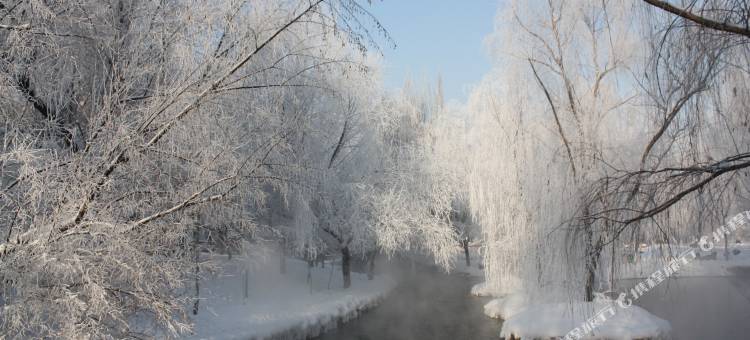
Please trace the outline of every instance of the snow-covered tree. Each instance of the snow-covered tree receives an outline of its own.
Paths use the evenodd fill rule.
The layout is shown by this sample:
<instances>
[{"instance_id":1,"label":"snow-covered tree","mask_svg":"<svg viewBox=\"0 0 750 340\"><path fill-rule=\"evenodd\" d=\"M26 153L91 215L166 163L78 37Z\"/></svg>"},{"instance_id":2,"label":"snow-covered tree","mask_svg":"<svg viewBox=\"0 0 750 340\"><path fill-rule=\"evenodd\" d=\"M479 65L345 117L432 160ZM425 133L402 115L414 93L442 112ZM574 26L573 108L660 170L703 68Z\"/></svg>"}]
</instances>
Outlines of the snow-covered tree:
<instances>
[{"instance_id":1,"label":"snow-covered tree","mask_svg":"<svg viewBox=\"0 0 750 340\"><path fill-rule=\"evenodd\" d=\"M0 114L3 118L2 181L2 240L0 244L0 330L11 337L103 338L149 335L174 336L190 329L185 312L192 293L185 285L194 281L198 290L203 235L231 227L237 235L246 235L257 226L254 219L271 187L284 192L294 164L290 153L312 107L303 103L314 88L318 95L334 100L328 81L363 71L353 56L365 51L371 41L369 29L383 30L360 3L350 0L284 1L228 1L152 2L116 0L110 1L46 2L30 1L0 7Z\"/></svg>"},{"instance_id":2,"label":"snow-covered tree","mask_svg":"<svg viewBox=\"0 0 750 340\"><path fill-rule=\"evenodd\" d=\"M499 71L493 71L471 97L468 108L476 114L472 125L476 134L471 143L474 160L470 183L472 210L486 230L488 279L500 290L514 289L503 285L521 281L529 291L550 294L583 292L583 299L592 300L608 225L585 218L591 208L586 193L590 185L608 170L608 162L621 162L628 150L622 146L634 139L638 132L630 126L641 118L637 113L623 118L621 113L634 109L637 98L635 82L628 69L638 57L637 22L631 14L631 6L617 2L559 1L521 1L512 3L503 15L498 16L497 30L493 39Z\"/></svg>"},{"instance_id":3,"label":"snow-covered tree","mask_svg":"<svg viewBox=\"0 0 750 340\"><path fill-rule=\"evenodd\" d=\"M383 115L391 119L382 121L380 128L380 139L385 152L383 166L371 186L371 203L375 216L375 233L379 246L387 253L406 252L421 253L432 257L438 264L447 269L451 268L458 249L458 235L451 222L453 207L461 181L460 172L453 167L456 163L447 161L452 150L443 143L455 143L449 134L461 135L458 130L450 130L439 118L442 104L431 90L418 90L406 85L404 91L387 104L391 113Z\"/></svg>"},{"instance_id":4,"label":"snow-covered tree","mask_svg":"<svg viewBox=\"0 0 750 340\"><path fill-rule=\"evenodd\" d=\"M514 1L498 19L491 45L498 65L472 94L467 107L473 114L470 148L474 160L469 179L471 209L484 231L488 281L499 290L507 290L519 281L539 299L547 293L591 300L595 290L612 288L626 252L633 252L641 242L665 243L690 241L713 226L717 226L745 201L747 185L742 174L747 165L740 141L746 138L740 127L746 119L742 113L746 72L734 68L746 63L745 50L742 11L723 1L708 1L687 12L672 2L648 0L635 4L612 1L566 1Z\"/></svg>"},{"instance_id":5,"label":"snow-covered tree","mask_svg":"<svg viewBox=\"0 0 750 340\"><path fill-rule=\"evenodd\" d=\"M599 181L591 193L606 200L607 204L592 212L592 218L611 221L616 227L614 237L623 236L633 242L656 240L661 243L677 242L690 243L724 223L727 217L742 210L747 203L747 159L743 141L747 140L745 98L747 73L745 69L748 31L740 28L748 18L735 1L705 1L692 3L687 8L674 1L643 0L641 8L650 25L643 38L650 43L644 73L638 80L643 84L649 120L646 126L648 133L639 144L637 165L622 168Z\"/></svg>"}]
</instances>

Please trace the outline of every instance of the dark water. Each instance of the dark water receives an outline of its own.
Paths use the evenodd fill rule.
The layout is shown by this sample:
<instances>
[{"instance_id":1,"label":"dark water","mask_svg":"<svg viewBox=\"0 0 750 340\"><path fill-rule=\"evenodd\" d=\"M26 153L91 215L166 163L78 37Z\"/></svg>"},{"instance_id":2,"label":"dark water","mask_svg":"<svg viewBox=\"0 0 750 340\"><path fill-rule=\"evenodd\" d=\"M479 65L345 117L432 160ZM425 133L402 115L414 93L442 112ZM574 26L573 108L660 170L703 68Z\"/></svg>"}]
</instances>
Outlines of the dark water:
<instances>
[{"instance_id":1,"label":"dark water","mask_svg":"<svg viewBox=\"0 0 750 340\"><path fill-rule=\"evenodd\" d=\"M638 299L635 303L652 313L671 322L673 339L687 340L698 339L750 339L750 268L740 269L734 269L736 276L728 277L691 277L671 279L662 283L644 296ZM631 288L636 282L622 282L621 291Z\"/></svg>"},{"instance_id":2,"label":"dark water","mask_svg":"<svg viewBox=\"0 0 750 340\"><path fill-rule=\"evenodd\" d=\"M400 265L394 275L400 276L400 284L382 304L338 329L325 334L317 339L325 340L471 340L498 339L501 322L487 318L483 313L483 306L489 299L469 296L471 286L482 280L459 274L445 274L436 269L419 266L414 272ZM634 303L671 323L673 339L683 340L704 339L750 339L750 268L736 268L732 277L694 277L674 278L663 282ZM629 290L638 281L621 281L620 291Z\"/></svg>"},{"instance_id":3,"label":"dark water","mask_svg":"<svg viewBox=\"0 0 750 340\"><path fill-rule=\"evenodd\" d=\"M501 323L486 317L483 313L483 306L489 299L469 296L471 286L482 280L478 278L471 278L463 274L445 274L435 268L419 267L413 272L408 268L401 266L395 275L400 276L400 283L381 305L353 320L338 329L325 334L317 339L324 340L470 340L498 339Z\"/></svg>"}]
</instances>

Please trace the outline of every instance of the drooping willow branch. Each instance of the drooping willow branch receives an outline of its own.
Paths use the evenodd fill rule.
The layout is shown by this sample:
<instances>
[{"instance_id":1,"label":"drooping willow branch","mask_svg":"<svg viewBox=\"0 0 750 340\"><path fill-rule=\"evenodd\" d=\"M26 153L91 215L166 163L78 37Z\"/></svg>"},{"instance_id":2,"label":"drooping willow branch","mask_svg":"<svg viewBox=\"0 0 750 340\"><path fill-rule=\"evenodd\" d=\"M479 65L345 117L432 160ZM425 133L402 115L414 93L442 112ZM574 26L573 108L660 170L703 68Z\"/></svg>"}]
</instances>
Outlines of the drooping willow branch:
<instances>
[{"instance_id":1,"label":"drooping willow branch","mask_svg":"<svg viewBox=\"0 0 750 340\"><path fill-rule=\"evenodd\" d=\"M538 83L542 89L549 104L551 108L556 124L559 133L562 141L565 147L569 160L572 171L574 177L576 177L576 169L572 152L560 121L558 113L550 94L537 72L531 59L528 60L528 61L535 77Z\"/></svg>"},{"instance_id":2,"label":"drooping willow branch","mask_svg":"<svg viewBox=\"0 0 750 340\"><path fill-rule=\"evenodd\" d=\"M642 170L625 173L617 177L609 177L602 180L602 184L594 193L593 197L611 197L615 202L618 196L623 195L627 196L626 203L639 204L638 200L633 198L639 197L648 202L639 208L632 208L625 206L607 209L592 213L584 218L606 220L620 225L616 230L610 243L615 240L627 227L640 221L650 219L667 210L691 194L704 188L721 177L750 167L750 153L740 153L709 164L680 167L668 167L652 170ZM658 197L661 192L665 197Z\"/></svg>"}]
</instances>

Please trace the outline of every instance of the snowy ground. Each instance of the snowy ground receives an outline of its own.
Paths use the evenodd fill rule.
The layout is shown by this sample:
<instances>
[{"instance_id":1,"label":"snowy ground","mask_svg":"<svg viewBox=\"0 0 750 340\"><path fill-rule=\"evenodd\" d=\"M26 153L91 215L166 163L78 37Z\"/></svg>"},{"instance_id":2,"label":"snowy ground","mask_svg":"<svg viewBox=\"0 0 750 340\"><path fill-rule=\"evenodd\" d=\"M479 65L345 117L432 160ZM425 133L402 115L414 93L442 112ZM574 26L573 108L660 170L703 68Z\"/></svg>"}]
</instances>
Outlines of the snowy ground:
<instances>
[{"instance_id":1,"label":"snowy ground","mask_svg":"<svg viewBox=\"0 0 750 340\"><path fill-rule=\"evenodd\" d=\"M723 243L722 245L715 247L712 251L716 253L715 259L692 259L687 265L681 266L679 271L675 276L680 277L719 276L732 276L730 268L735 267L750 267L750 244L729 244L729 258L725 260ZM652 274L658 269L663 268L668 262L670 252L666 246L653 245L645 248L643 253L635 259L634 263L623 265L619 270L619 277L623 279L638 278L644 278ZM675 256L691 249L689 246L673 246L671 248L671 253ZM710 252L703 252L698 250L697 253L702 257L710 255Z\"/></svg>"},{"instance_id":2,"label":"snowy ground","mask_svg":"<svg viewBox=\"0 0 750 340\"><path fill-rule=\"evenodd\" d=\"M493 292L491 287L489 286L487 282L480 282L482 283L475 284L471 289L471 295L481 297L486 297L497 296Z\"/></svg>"},{"instance_id":3,"label":"snowy ground","mask_svg":"<svg viewBox=\"0 0 750 340\"><path fill-rule=\"evenodd\" d=\"M623 307L610 301L597 301L588 303L580 302L554 302L531 304L529 298L522 293L516 292L492 300L484 306L484 314L490 317L504 320L500 334L501 338L509 339L511 335L527 339L534 339L563 338L569 334L575 339L572 332L579 332L580 339L665 339L669 337L671 330L669 322L662 319L635 305Z\"/></svg>"},{"instance_id":4,"label":"snowy ground","mask_svg":"<svg viewBox=\"0 0 750 340\"><path fill-rule=\"evenodd\" d=\"M562 337L577 327L586 332L585 338L598 339L605 338L610 339L667 338L671 332L670 323L635 305L625 308L615 305L614 313L606 314L607 320L590 331L580 328L608 304L603 301L584 303L574 302L558 303L551 301L539 304L532 304L529 298L524 295L522 290L516 291L499 290L484 283L473 286L471 293L476 296L489 296L496 297L484 306L484 314L490 317L504 320L500 337L508 337L512 334L526 338L539 338ZM737 267L750 267L750 244L730 244L728 251L728 259L724 257L724 249L723 244L714 248L715 256L710 252L696 251L701 259L693 259L686 265L681 266L675 277L701 277L712 276L721 277L734 275ZM624 279L647 277L657 270L663 268L669 261L669 251L666 247L657 245L644 248L631 264L622 265L619 269L619 276ZM677 255L692 248L686 246L671 246L671 254ZM506 286L514 286L511 282Z\"/></svg>"},{"instance_id":5,"label":"snowy ground","mask_svg":"<svg viewBox=\"0 0 750 340\"><path fill-rule=\"evenodd\" d=\"M524 294L510 294L504 297L493 299L484 306L484 314L492 318L499 319L508 319L522 311L528 305L528 300Z\"/></svg>"},{"instance_id":6,"label":"snowy ground","mask_svg":"<svg viewBox=\"0 0 750 340\"><path fill-rule=\"evenodd\" d=\"M617 305L604 302L591 302L587 303L566 303L533 305L516 314L512 317L504 321L500 336L507 339L512 335L526 339L563 337L569 334L574 338L570 330L576 330L582 339L642 339L646 338L655 339L668 339L671 329L669 323L636 306L622 308Z\"/></svg>"},{"instance_id":7,"label":"snowy ground","mask_svg":"<svg viewBox=\"0 0 750 340\"><path fill-rule=\"evenodd\" d=\"M486 282L482 282L477 284L472 287L471 291L471 295L475 296L490 297L505 297L506 295L518 292L521 283L519 279L514 278L503 282L503 286L499 287L490 285Z\"/></svg>"},{"instance_id":8,"label":"snowy ground","mask_svg":"<svg viewBox=\"0 0 750 340\"><path fill-rule=\"evenodd\" d=\"M237 260L222 263L225 270L223 276L202 282L200 311L195 320L195 333L187 339L266 339L270 338L305 339L319 334L357 316L363 311L379 303L395 285L393 279L380 275L370 282L364 274L352 273L352 288L342 289L340 267L328 264L325 268L315 267L312 272L312 286L307 284L308 263L292 259L287 260L287 271L285 275L279 274L278 259L255 267L250 275L248 297L244 298L244 279L242 262Z\"/></svg>"},{"instance_id":9,"label":"snowy ground","mask_svg":"<svg viewBox=\"0 0 750 340\"><path fill-rule=\"evenodd\" d=\"M511 335L525 339L536 339L563 338L571 332L579 332L580 339L666 339L670 336L671 328L668 322L635 305L624 307L610 301L597 301L588 303L580 302L553 302L532 304L530 299L521 292L504 294L484 305L484 314L492 318L504 320L500 334L501 338L509 339ZM485 284L479 284L471 291L475 295L489 292ZM498 296L495 291L490 293L485 295Z\"/></svg>"}]
</instances>

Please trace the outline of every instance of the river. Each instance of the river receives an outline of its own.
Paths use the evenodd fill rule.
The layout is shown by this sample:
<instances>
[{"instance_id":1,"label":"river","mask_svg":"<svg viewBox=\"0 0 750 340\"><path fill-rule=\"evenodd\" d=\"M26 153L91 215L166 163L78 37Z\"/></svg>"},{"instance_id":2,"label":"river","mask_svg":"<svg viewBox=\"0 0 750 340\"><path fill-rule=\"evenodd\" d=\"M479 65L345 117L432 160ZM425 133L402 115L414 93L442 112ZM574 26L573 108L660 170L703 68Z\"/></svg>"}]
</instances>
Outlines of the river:
<instances>
[{"instance_id":1,"label":"river","mask_svg":"<svg viewBox=\"0 0 750 340\"><path fill-rule=\"evenodd\" d=\"M735 276L721 277L687 277L670 279L662 283L636 301L636 304L671 323L673 338L681 340L704 339L750 339L750 268L734 268ZM628 290L636 283L625 281L620 290Z\"/></svg>"},{"instance_id":2,"label":"river","mask_svg":"<svg viewBox=\"0 0 750 340\"><path fill-rule=\"evenodd\" d=\"M473 297L469 294L471 286L482 280L462 274L446 274L433 267L418 267L415 271L401 265L392 273L400 278L400 283L382 304L339 328L323 335L317 339L324 340L472 340L497 339L502 322L490 319L483 314L483 305L490 299ZM635 303L672 324L672 338L681 340L704 339L750 339L750 268L734 269L735 276L725 277L689 277L668 279L639 299ZM632 287L637 281L622 281L620 290L625 291Z\"/></svg>"},{"instance_id":3,"label":"river","mask_svg":"<svg viewBox=\"0 0 750 340\"><path fill-rule=\"evenodd\" d=\"M501 322L487 318L483 313L483 305L490 299L470 297L470 290L473 284L480 282L481 278L470 277L465 274L446 274L434 267L418 266L415 271L405 266L401 266L391 273L400 277L398 286L394 290L379 306L363 314L357 319L344 324L339 329L326 333L317 339L324 340L470 340L498 339Z\"/></svg>"}]
</instances>

